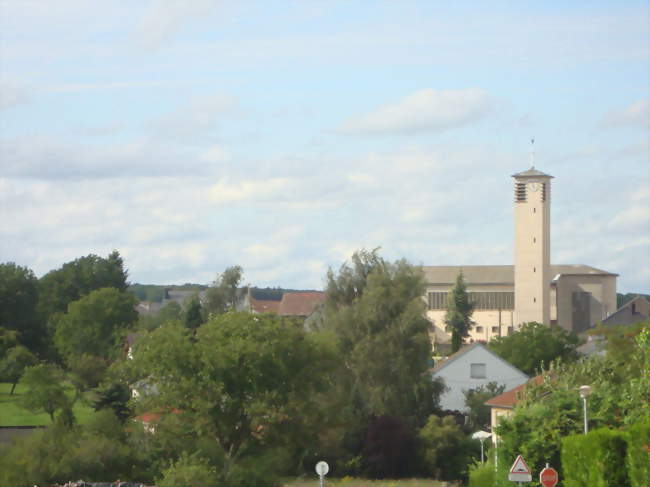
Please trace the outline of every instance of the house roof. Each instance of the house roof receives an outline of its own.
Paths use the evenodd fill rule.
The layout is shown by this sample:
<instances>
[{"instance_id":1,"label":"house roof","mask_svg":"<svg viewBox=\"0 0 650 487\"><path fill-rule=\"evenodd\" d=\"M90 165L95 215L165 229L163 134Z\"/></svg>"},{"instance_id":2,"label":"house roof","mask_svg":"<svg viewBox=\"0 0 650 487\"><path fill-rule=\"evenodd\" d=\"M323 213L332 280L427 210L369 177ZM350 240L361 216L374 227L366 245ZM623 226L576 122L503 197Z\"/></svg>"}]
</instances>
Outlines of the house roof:
<instances>
[{"instance_id":1,"label":"house roof","mask_svg":"<svg viewBox=\"0 0 650 487\"><path fill-rule=\"evenodd\" d=\"M253 312L260 313L278 313L280 307L281 301L275 300L263 300L257 299L250 297L249 299L250 307Z\"/></svg>"},{"instance_id":2,"label":"house roof","mask_svg":"<svg viewBox=\"0 0 650 487\"><path fill-rule=\"evenodd\" d=\"M650 316L650 303L642 296L637 296L620 307L606 318L602 320L602 324L606 325L614 323L617 324L621 324L619 321L620 317L634 305L634 314L630 316L631 317L625 321L629 324L646 319Z\"/></svg>"},{"instance_id":3,"label":"house roof","mask_svg":"<svg viewBox=\"0 0 650 487\"><path fill-rule=\"evenodd\" d=\"M313 291L315 292L305 292L285 293L282 298L279 309L279 314L283 316L307 316L311 315L318 305L322 304L325 299L325 293Z\"/></svg>"},{"instance_id":4,"label":"house roof","mask_svg":"<svg viewBox=\"0 0 650 487\"><path fill-rule=\"evenodd\" d=\"M543 381L543 375L539 375L518 386L488 400L483 404L493 407L507 408L508 409L513 408L522 397L522 394L525 388L530 384L541 384Z\"/></svg>"},{"instance_id":5,"label":"house roof","mask_svg":"<svg viewBox=\"0 0 650 487\"><path fill-rule=\"evenodd\" d=\"M514 265L470 265L466 266L422 266L427 284L439 284L452 285L462 270L464 278L466 284L514 284ZM550 273L552 276L565 275L607 275L614 276L618 275L593 267L576 263L575 265L550 265Z\"/></svg>"},{"instance_id":6,"label":"house roof","mask_svg":"<svg viewBox=\"0 0 650 487\"><path fill-rule=\"evenodd\" d=\"M471 351L477 348L482 348L486 352L493 356L496 360L500 361L521 374L522 376L527 377L525 373L521 371L516 367L493 352L479 342L475 342L465 346L444 360L439 362L433 367L432 372L435 374L439 372L446 367Z\"/></svg>"},{"instance_id":7,"label":"house roof","mask_svg":"<svg viewBox=\"0 0 650 487\"><path fill-rule=\"evenodd\" d=\"M542 172L534 168L534 166L529 169L525 171L518 173L513 174L512 177L545 177L552 178L554 177L550 175Z\"/></svg>"}]
</instances>

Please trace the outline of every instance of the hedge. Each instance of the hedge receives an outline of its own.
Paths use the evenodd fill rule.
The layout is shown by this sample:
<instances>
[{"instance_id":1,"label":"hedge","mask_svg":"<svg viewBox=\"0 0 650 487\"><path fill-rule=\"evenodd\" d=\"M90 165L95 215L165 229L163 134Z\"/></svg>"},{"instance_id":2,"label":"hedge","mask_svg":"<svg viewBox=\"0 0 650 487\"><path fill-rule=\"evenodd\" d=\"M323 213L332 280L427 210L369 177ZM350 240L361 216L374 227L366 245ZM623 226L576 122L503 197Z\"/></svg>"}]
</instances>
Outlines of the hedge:
<instances>
[{"instance_id":1,"label":"hedge","mask_svg":"<svg viewBox=\"0 0 650 487\"><path fill-rule=\"evenodd\" d=\"M627 465L630 482L632 487L647 487L650 477L650 421L634 425L629 430L627 436L628 445L627 454Z\"/></svg>"},{"instance_id":2,"label":"hedge","mask_svg":"<svg viewBox=\"0 0 650 487\"><path fill-rule=\"evenodd\" d=\"M626 466L627 436L624 432L606 429L597 429L586 435L572 435L563 439L561 452L562 468L564 475L564 487L631 487Z\"/></svg>"}]
</instances>

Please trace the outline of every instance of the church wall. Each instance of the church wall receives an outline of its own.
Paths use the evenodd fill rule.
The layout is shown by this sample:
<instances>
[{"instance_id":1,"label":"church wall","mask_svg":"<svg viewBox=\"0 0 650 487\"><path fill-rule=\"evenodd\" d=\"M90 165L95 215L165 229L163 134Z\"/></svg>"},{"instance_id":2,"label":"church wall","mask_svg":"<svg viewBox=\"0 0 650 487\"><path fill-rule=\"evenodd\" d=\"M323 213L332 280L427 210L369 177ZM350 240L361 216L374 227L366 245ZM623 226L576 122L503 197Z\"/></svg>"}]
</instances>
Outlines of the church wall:
<instances>
[{"instance_id":1,"label":"church wall","mask_svg":"<svg viewBox=\"0 0 650 487\"><path fill-rule=\"evenodd\" d=\"M585 328L585 323L580 321L582 311L588 310L588 326L591 326L605 318L616 310L616 276L608 275L561 275L557 283L557 324L568 331L582 332ZM579 309L584 306L584 310Z\"/></svg>"}]
</instances>

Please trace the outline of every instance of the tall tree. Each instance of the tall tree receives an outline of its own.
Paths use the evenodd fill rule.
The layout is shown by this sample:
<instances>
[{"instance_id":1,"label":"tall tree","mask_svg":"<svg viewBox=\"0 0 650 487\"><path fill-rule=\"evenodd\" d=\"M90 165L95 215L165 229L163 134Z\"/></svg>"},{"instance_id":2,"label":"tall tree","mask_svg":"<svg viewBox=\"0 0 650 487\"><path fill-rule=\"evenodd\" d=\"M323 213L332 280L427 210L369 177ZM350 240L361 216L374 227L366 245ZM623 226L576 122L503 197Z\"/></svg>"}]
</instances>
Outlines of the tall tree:
<instances>
[{"instance_id":1,"label":"tall tree","mask_svg":"<svg viewBox=\"0 0 650 487\"><path fill-rule=\"evenodd\" d=\"M124 269L123 260L118 251L114 251L105 258L92 254L64 264L60 269L53 270L44 275L39 282L40 296L39 307L44 317L49 318L53 313L65 313L69 303L77 300L95 290L106 287L112 287L125 292L128 286L127 279L128 272Z\"/></svg>"},{"instance_id":2,"label":"tall tree","mask_svg":"<svg viewBox=\"0 0 650 487\"><path fill-rule=\"evenodd\" d=\"M191 329L195 329L199 327L203 322L203 317L201 304L198 296L193 296L186 304L183 318L186 326Z\"/></svg>"},{"instance_id":3,"label":"tall tree","mask_svg":"<svg viewBox=\"0 0 650 487\"><path fill-rule=\"evenodd\" d=\"M230 266L221 274L217 278L206 291L204 309L209 314L221 314L231 310L236 310L240 295L239 288L243 275L243 269L239 266Z\"/></svg>"},{"instance_id":4,"label":"tall tree","mask_svg":"<svg viewBox=\"0 0 650 487\"><path fill-rule=\"evenodd\" d=\"M38 280L30 269L9 262L0 264L0 327L17 332L18 341L33 352L42 353L46 345L43 320L40 319L37 313L37 307L39 299L38 286Z\"/></svg>"},{"instance_id":5,"label":"tall tree","mask_svg":"<svg viewBox=\"0 0 650 487\"><path fill-rule=\"evenodd\" d=\"M358 252L353 255L352 265L343 265L338 275L329 272L324 319L324 328L335 333L340 348L351 397L356 396L360 412L367 417L385 415L401 418L412 426L419 424L431 414L436 406L436 386L428 372L432 352L429 334L430 324L424 316L425 311L422 297L425 288L424 277L421 269L410 265L404 260L391 264L383 260L375 250Z\"/></svg>"},{"instance_id":6,"label":"tall tree","mask_svg":"<svg viewBox=\"0 0 650 487\"><path fill-rule=\"evenodd\" d=\"M473 323L471 319L473 311L473 306L469 299L462 271L458 275L455 283L448 295L447 308L444 320L448 331L452 332L452 353L458 351L462 345L464 338L469 337L469 332Z\"/></svg>"},{"instance_id":7,"label":"tall tree","mask_svg":"<svg viewBox=\"0 0 650 487\"><path fill-rule=\"evenodd\" d=\"M77 301L70 303L67 313L60 316L56 323L56 330L54 339L58 352L65 358L75 355L86 354L108 358L114 358L120 350L122 333L137 321L137 313L135 309L136 298L130 293L120 291L115 288L103 288L92 292Z\"/></svg>"}]
</instances>

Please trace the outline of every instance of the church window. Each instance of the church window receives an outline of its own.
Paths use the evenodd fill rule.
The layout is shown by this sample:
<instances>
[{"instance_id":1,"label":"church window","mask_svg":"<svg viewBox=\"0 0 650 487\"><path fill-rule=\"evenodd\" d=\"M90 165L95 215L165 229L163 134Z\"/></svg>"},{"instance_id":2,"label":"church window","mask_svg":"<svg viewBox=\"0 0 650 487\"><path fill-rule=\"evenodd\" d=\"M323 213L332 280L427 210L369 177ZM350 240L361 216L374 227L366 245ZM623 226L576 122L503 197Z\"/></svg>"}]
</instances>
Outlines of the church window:
<instances>
[{"instance_id":1,"label":"church window","mask_svg":"<svg viewBox=\"0 0 650 487\"><path fill-rule=\"evenodd\" d=\"M468 292L469 300L473 305L475 310L486 310L509 309L514 309L514 292Z\"/></svg>"},{"instance_id":2,"label":"church window","mask_svg":"<svg viewBox=\"0 0 650 487\"><path fill-rule=\"evenodd\" d=\"M483 327L481 326L476 326L475 331L478 333L483 333Z\"/></svg>"},{"instance_id":3,"label":"church window","mask_svg":"<svg viewBox=\"0 0 650 487\"><path fill-rule=\"evenodd\" d=\"M446 309L447 299L447 292L428 292L428 304L430 310L441 310Z\"/></svg>"},{"instance_id":4,"label":"church window","mask_svg":"<svg viewBox=\"0 0 650 487\"><path fill-rule=\"evenodd\" d=\"M495 334L499 332L499 327L497 326L492 326L491 330L493 334Z\"/></svg>"},{"instance_id":5,"label":"church window","mask_svg":"<svg viewBox=\"0 0 650 487\"><path fill-rule=\"evenodd\" d=\"M470 364L470 378L477 379L487 378L486 377L486 364L484 363L474 363Z\"/></svg>"},{"instance_id":6,"label":"church window","mask_svg":"<svg viewBox=\"0 0 650 487\"><path fill-rule=\"evenodd\" d=\"M534 267L533 270L534 274L536 271L536 267Z\"/></svg>"}]
</instances>

